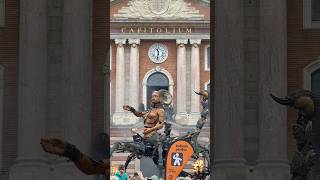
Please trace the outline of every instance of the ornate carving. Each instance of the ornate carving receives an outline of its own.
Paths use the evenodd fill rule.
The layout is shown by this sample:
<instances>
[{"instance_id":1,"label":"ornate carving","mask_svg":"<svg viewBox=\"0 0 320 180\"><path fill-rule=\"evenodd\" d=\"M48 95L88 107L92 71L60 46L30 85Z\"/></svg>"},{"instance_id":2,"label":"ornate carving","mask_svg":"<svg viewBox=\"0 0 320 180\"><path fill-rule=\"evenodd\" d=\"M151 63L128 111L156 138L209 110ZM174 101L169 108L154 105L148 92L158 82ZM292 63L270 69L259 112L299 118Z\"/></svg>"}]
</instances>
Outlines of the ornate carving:
<instances>
[{"instance_id":1,"label":"ornate carving","mask_svg":"<svg viewBox=\"0 0 320 180\"><path fill-rule=\"evenodd\" d=\"M140 39L128 39L128 43L131 44L137 44L135 45L140 44Z\"/></svg>"},{"instance_id":2,"label":"ornate carving","mask_svg":"<svg viewBox=\"0 0 320 180\"><path fill-rule=\"evenodd\" d=\"M201 39L190 39L190 44L195 45L193 46L198 47L198 45L202 44L201 43Z\"/></svg>"},{"instance_id":3,"label":"ornate carving","mask_svg":"<svg viewBox=\"0 0 320 180\"><path fill-rule=\"evenodd\" d=\"M181 45L187 44L188 43L188 39L176 39L176 44L180 45L181 48ZM182 45L182 47L183 47L183 46Z\"/></svg>"},{"instance_id":4,"label":"ornate carving","mask_svg":"<svg viewBox=\"0 0 320 180\"><path fill-rule=\"evenodd\" d=\"M122 47L123 44L126 44L126 39L115 39L115 44L116 44L120 47Z\"/></svg>"},{"instance_id":5,"label":"ornate carving","mask_svg":"<svg viewBox=\"0 0 320 180\"><path fill-rule=\"evenodd\" d=\"M132 0L128 3L128 7L123 7L123 8L119 10L118 14L115 14L114 17L119 18L160 18L171 19L169 18L176 19L204 19L204 15L200 14L198 9L197 10L189 4L188 4L182 0Z\"/></svg>"}]
</instances>

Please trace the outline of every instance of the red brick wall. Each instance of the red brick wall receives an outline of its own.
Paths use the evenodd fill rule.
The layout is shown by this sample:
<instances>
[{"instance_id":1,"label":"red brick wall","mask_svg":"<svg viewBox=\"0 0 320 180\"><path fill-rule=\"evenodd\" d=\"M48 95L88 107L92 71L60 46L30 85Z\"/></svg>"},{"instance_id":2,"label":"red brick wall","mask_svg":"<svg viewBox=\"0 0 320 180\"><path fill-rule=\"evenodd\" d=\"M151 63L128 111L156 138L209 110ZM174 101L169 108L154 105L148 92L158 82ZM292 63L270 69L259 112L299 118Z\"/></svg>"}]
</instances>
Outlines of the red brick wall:
<instances>
[{"instance_id":1,"label":"red brick wall","mask_svg":"<svg viewBox=\"0 0 320 180\"><path fill-rule=\"evenodd\" d=\"M310 30L303 29L303 0L287 0L287 19L288 23L287 27L288 35L288 67L287 71L288 79L288 92L292 92L294 90L303 88L303 69L309 64L315 60L320 54L320 29ZM295 121L297 116L295 111L289 108L288 113L288 148L289 158L291 158L295 149L296 149L295 142L292 135L292 125Z\"/></svg>"},{"instance_id":2,"label":"red brick wall","mask_svg":"<svg viewBox=\"0 0 320 180\"><path fill-rule=\"evenodd\" d=\"M4 124L3 128L4 128L3 135L4 141L2 146L3 150L3 163L4 171L8 171L10 166L13 164L16 157L17 151L17 120L18 116L17 97L18 70L18 58L19 24L19 0L6 0L5 13L5 28L0 27L0 65L4 66L5 71L4 76L4 118Z\"/></svg>"},{"instance_id":3,"label":"red brick wall","mask_svg":"<svg viewBox=\"0 0 320 180\"><path fill-rule=\"evenodd\" d=\"M113 2L111 3L110 8L110 17L113 17L113 15L118 13L119 9L120 9L125 6L127 6L129 1L127 0L119 1L119 0L115 2Z\"/></svg>"},{"instance_id":4,"label":"red brick wall","mask_svg":"<svg viewBox=\"0 0 320 180\"><path fill-rule=\"evenodd\" d=\"M173 90L173 94L174 100L173 98L173 103L176 104L176 73L177 67L176 62L177 54L176 49L176 44L175 40L170 40L166 41L160 40L161 41L142 40L141 43L139 51L140 61L140 70L139 74L140 86L140 99L142 103L143 97L143 89L142 82L146 73L152 69L158 66L165 69L166 70L170 73L172 77L174 82ZM168 57L166 61L160 64L153 63L149 58L148 53L148 51L151 45L159 42L165 45L168 49Z\"/></svg>"},{"instance_id":5,"label":"red brick wall","mask_svg":"<svg viewBox=\"0 0 320 180\"><path fill-rule=\"evenodd\" d=\"M107 55L107 50L109 47L109 41L108 43L109 35L109 19L108 15L109 7L109 1L101 0L95 0L93 6L93 18L92 25L93 29L92 34L92 139L95 144L98 133L101 133L105 131L104 128L105 127L104 116L104 82L103 65L105 62Z\"/></svg>"},{"instance_id":6,"label":"red brick wall","mask_svg":"<svg viewBox=\"0 0 320 180\"><path fill-rule=\"evenodd\" d=\"M116 86L115 82L116 78L115 79L116 75L116 70L115 72L116 66L116 47L117 49L115 42L113 41L111 41L112 49L112 60L111 65L110 78L112 84L111 87L111 94L112 92L111 101L111 112L114 112L115 110L115 92L116 88L115 88Z\"/></svg>"},{"instance_id":7,"label":"red brick wall","mask_svg":"<svg viewBox=\"0 0 320 180\"><path fill-rule=\"evenodd\" d=\"M140 73L139 71L140 91L140 101L143 102L143 87L142 82L146 73L152 69L158 66L162 67L170 73L172 77L174 82L173 93L174 100L174 104L176 104L176 76L177 66L176 62L177 54L176 50L177 48L175 40L166 40L168 41L160 40L142 40L139 47ZM148 51L151 45L159 42L165 44L167 47L169 52L168 59L164 63L158 64L153 63L149 58ZM210 71L204 71L205 55L205 46L209 45L209 41L203 41L200 47L200 85L201 89L204 89L204 85L210 78ZM116 46L114 42L111 42L112 46L112 65L110 74L112 96L111 102L112 108L112 112L114 111L115 99L115 91L116 83L115 85L116 69ZM124 48L130 48L127 44ZM186 45L189 46L191 45Z\"/></svg>"}]
</instances>

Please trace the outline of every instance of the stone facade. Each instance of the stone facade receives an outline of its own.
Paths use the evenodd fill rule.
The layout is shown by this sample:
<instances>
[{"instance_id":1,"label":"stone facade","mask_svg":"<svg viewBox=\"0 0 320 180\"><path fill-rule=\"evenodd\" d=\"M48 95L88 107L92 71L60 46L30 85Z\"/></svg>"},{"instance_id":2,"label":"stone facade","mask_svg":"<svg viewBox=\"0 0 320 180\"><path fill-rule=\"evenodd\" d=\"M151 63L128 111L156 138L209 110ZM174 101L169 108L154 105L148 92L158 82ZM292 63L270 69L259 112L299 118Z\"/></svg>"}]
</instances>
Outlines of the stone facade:
<instances>
[{"instance_id":1,"label":"stone facade","mask_svg":"<svg viewBox=\"0 0 320 180\"><path fill-rule=\"evenodd\" d=\"M30 52L20 43L33 43L25 39L25 25L19 15L25 13L26 1L32 8L35 1L27 1L8 0L0 2L5 2L5 18L0 23L0 64L3 69L3 96L0 100L3 105L0 115L2 120L0 160L0 179L7 179L11 168L14 175L16 171L34 172L34 164L23 164L25 169L16 159L23 157L30 157L39 161L39 156L52 166L45 166L45 173L50 168L54 171L60 159L46 154L41 154L39 147L22 147L23 138L30 139L30 143L36 146L39 134L64 138L62 131L63 120L68 114L63 113L61 108L63 97L62 83L63 73L68 71L64 65L63 55L69 52L63 52L63 40L65 36L62 30L66 28L63 22L66 7L62 0L47 0L45 9L35 9L28 12L37 14L39 10L45 14L45 20L37 20L37 23L41 22L46 24L34 30L29 37L37 40L46 39L42 53L43 59L47 59L45 64L38 64L28 69L19 69L25 62L22 58L31 58L27 55L21 58L22 52ZM294 0L276 6L277 13L270 17L269 11L274 5L270 4L265 0L244 0L235 5L233 14L237 14L237 10L241 9L242 29L240 49L242 54L241 74L243 91L243 95L240 99L243 104L244 111L240 113L235 112L236 115L243 114L242 120L243 128L234 132L242 132L240 136L223 136L219 141L220 131L216 131L215 146L222 151L229 148L219 145L220 141L233 142L235 137L243 137L236 143L242 143L239 152L223 152L227 153L233 153L240 156L240 167L237 171L226 176L223 172L230 172L226 167L220 166L221 174L217 173L217 177L233 179L240 177L244 179L258 179L267 173L263 166L257 166L257 160L269 156L275 159L291 159L295 149L295 143L291 135L292 131L291 124L295 121L296 113L291 110L287 110L287 118L282 114L286 124L282 124L282 136L278 139L279 133L274 132L279 141L285 141L280 152L276 152L267 150L263 153L258 153L268 139L264 140L266 132L259 130L265 128L258 125L265 115L262 107L274 105L263 98L259 93L268 93L258 90L265 85L258 80L265 77L270 81L265 74L259 74L258 70L265 67L260 63L261 59L269 60L275 58L261 54L268 49L275 54L273 47L280 47L276 38L267 35L282 33L281 37L287 37L287 49L276 53L287 60L286 70L287 80L283 80L287 90L281 89L268 89L281 95L296 89L307 87L303 71L311 64L316 62L320 54L319 47L320 29L304 29L304 1ZM105 82L110 83L102 70L103 64L109 62L108 53L109 43L112 47L112 64L110 76L111 82L111 113L115 111L115 99L112 95L115 91L116 48L114 40L107 42L107 36L111 30L108 26L109 19L107 12L111 4L110 14L117 14L121 8L128 5L129 0L121 0L109 2L102 0L97 0L82 13L93 14L89 20L91 25L86 35L89 39L87 43L92 47L89 59L89 78L87 82L91 89L86 91L90 96L84 104L89 104L89 109L85 109L88 121L82 119L88 128L83 132L89 135L85 144L79 146L84 149L92 144L92 154L97 141L97 135L105 130L109 122L105 118L111 116L104 106L109 97L109 91L105 89ZM32 77L40 74L44 76L40 79L45 82L46 90L38 89L45 110L40 108L41 112L38 117L29 122L43 127L32 133L32 137L22 137L23 133L30 132L29 128L17 126L25 117L18 114L39 107L38 101L32 101L24 100L25 92L31 92L33 87L26 91L21 84L25 85L24 81L17 82L24 75L20 73L39 67L44 67L45 71L34 72L25 77L28 81L36 86L41 86ZM184 36L163 35L161 42L174 52L169 54L169 59L162 65L171 75L174 82L173 89L175 109L177 104L177 67L176 62L172 62L177 58L177 40ZM147 35L145 40L140 38L139 51L139 62L145 64L139 71L139 82L143 79L146 73L155 67L148 58L147 53L148 49L159 37ZM215 1L216 7L215 12L209 11L205 1L186 0L193 7L204 15L207 21L212 14L211 21L215 18L219 21L222 13L231 11L233 6L227 6L225 11L220 10L222 1ZM199 48L200 64L200 86L202 87L210 78L209 72L203 70L205 49L210 42L204 37ZM287 172L286 162L280 161L272 165L270 172L281 179L282 173ZM189 42L186 46L186 78L191 80L191 46ZM111 128L111 132L115 137L112 141L128 138L129 134L124 137L118 132L127 132L128 128L121 131L115 128ZM282 26L274 26L273 22L278 19L279 14L286 16L286 21L280 20L287 25L286 30L281 31ZM52 178L59 179L61 174L66 174L70 172L70 166L64 171L62 165L59 173L50 173ZM128 40L125 49L125 62L129 71L130 48ZM215 62L214 68L220 67L227 68L218 62L221 55L217 54L211 56ZM215 33L215 41L218 51L225 41ZM221 75L215 74L211 79L217 78L217 87L221 82ZM139 99L142 100L143 85L139 84ZM188 112L191 108L191 101L186 101L186 108ZM274 118L283 111L272 110ZM116 161L122 164L124 155L120 155ZM45 38L41 33L33 35L44 27ZM186 99L191 99L191 91L186 91ZM125 84L130 84L129 74L125 80ZM226 122L216 122L215 126L222 125ZM139 38L139 36L130 36L125 39ZM191 84L187 82L186 89L191 89ZM84 128L76 125L75 129L81 130ZM278 43L267 41L269 37ZM230 21L240 17L231 16ZM271 27L270 32L261 31ZM44 115L45 125L40 119ZM287 58L281 54L286 51ZM278 56L272 62L277 63ZM266 67L273 67L269 62ZM21 107L26 107L32 109L26 110ZM206 133L202 138L209 137ZM129 96L124 100L129 102ZM77 112L74 109L67 112ZM216 27L222 26L217 22ZM231 32L238 32L234 28ZM281 157L274 157L280 153ZM77 21L83 23L84 19ZM217 153L218 159L222 157ZM265 179L270 179L266 174ZM279 168L279 164L285 165ZM135 168L130 166L131 171ZM216 116L220 118L219 112ZM196 36L201 39L201 35Z\"/></svg>"},{"instance_id":2,"label":"stone facade","mask_svg":"<svg viewBox=\"0 0 320 180\"><path fill-rule=\"evenodd\" d=\"M122 105L119 100L124 104L128 104L138 109L141 102L146 109L148 102L147 94L148 90L148 78L155 73L162 73L168 80L168 90L173 94L173 106L174 110L177 114L174 123L173 121L175 135L182 135L190 126L194 126L198 119L200 110L199 97L192 90L205 89L205 84L210 82L210 70L205 70L205 64L206 48L210 47L209 30L209 7L207 2L197 1L184 1L188 3L188 8L193 10L193 12L185 12L185 18L181 18L179 13L175 14L170 17L165 13L157 18L145 19L143 17L149 17L150 12L141 10L141 17L139 23L133 23L130 18L134 18L138 13L129 12L128 6L143 6L134 0L132 5L127 1L114 1L110 3L111 29L111 40L110 44L111 48L110 68L111 106L111 143L122 140L131 140L130 128L135 127L144 127L141 121L127 113L121 111ZM168 57L164 62L160 63L152 62L148 54L149 48L156 43L160 43L168 49ZM126 159L127 154L118 154L111 158L112 165L123 164ZM210 135L208 125L205 126L204 131L201 135L201 143L208 144ZM140 161L136 160L134 165L133 163L129 166L128 173L138 169L142 165ZM121 94L120 86L127 91L124 96L119 98L116 94ZM126 73L119 79L119 71ZM190 163L187 168L191 173L192 167ZM123 46L119 47L119 40L123 41ZM178 2L182 3L183 1L172 1L172 3ZM136 77L139 83L134 83ZM133 63L139 63L139 65Z\"/></svg>"}]
</instances>

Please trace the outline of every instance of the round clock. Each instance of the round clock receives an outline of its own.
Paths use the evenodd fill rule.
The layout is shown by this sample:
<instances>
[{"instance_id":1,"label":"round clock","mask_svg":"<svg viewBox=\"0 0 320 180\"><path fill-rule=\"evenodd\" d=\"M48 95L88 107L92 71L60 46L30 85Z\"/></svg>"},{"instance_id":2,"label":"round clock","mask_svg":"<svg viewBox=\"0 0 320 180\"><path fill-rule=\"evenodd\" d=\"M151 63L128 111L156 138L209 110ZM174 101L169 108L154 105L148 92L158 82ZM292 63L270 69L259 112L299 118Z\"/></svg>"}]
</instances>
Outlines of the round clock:
<instances>
[{"instance_id":1,"label":"round clock","mask_svg":"<svg viewBox=\"0 0 320 180\"><path fill-rule=\"evenodd\" d=\"M153 61L155 63L161 63L165 61L167 59L168 55L168 50L166 46L162 44L158 43L157 43L155 44L154 44L149 48L148 55L151 61Z\"/></svg>"}]
</instances>

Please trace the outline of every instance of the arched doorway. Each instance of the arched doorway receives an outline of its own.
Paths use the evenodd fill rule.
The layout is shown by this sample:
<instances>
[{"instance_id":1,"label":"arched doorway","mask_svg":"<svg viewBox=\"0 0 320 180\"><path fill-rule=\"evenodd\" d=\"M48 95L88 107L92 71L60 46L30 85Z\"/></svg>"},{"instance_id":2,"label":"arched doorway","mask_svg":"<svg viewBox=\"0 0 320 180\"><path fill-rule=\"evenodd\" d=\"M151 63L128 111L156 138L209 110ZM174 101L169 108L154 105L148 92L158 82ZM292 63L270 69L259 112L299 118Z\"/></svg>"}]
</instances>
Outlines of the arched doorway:
<instances>
[{"instance_id":1,"label":"arched doorway","mask_svg":"<svg viewBox=\"0 0 320 180\"><path fill-rule=\"evenodd\" d=\"M162 89L169 90L169 81L168 77L164 74L160 72L155 72L148 77L147 82L147 98L146 96L147 102L147 108L151 107L150 106L150 102L151 96L153 91L156 91Z\"/></svg>"}]
</instances>

